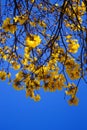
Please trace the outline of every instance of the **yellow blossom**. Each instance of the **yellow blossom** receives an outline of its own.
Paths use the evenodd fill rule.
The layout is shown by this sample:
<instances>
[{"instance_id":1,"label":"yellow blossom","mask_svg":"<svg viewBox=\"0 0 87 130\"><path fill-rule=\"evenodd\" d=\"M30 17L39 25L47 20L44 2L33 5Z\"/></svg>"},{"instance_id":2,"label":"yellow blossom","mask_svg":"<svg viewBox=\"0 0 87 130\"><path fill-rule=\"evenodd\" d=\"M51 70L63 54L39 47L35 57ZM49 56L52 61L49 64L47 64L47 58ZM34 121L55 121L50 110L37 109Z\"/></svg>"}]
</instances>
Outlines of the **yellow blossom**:
<instances>
[{"instance_id":1,"label":"yellow blossom","mask_svg":"<svg viewBox=\"0 0 87 130\"><path fill-rule=\"evenodd\" d=\"M79 45L80 44L71 43L73 44L68 44L68 51L72 53L76 53L78 51Z\"/></svg>"},{"instance_id":2,"label":"yellow blossom","mask_svg":"<svg viewBox=\"0 0 87 130\"><path fill-rule=\"evenodd\" d=\"M28 60L25 55L25 57L22 61L21 59L21 62L23 65L28 65Z\"/></svg>"},{"instance_id":3,"label":"yellow blossom","mask_svg":"<svg viewBox=\"0 0 87 130\"><path fill-rule=\"evenodd\" d=\"M34 3L35 0L30 0L31 3Z\"/></svg>"},{"instance_id":4,"label":"yellow blossom","mask_svg":"<svg viewBox=\"0 0 87 130\"><path fill-rule=\"evenodd\" d=\"M85 2L82 1L82 6L81 4L80 10L84 13L86 11L86 7Z\"/></svg>"},{"instance_id":5,"label":"yellow blossom","mask_svg":"<svg viewBox=\"0 0 87 130\"><path fill-rule=\"evenodd\" d=\"M76 53L77 52L79 47L80 47L77 40L75 39L67 39L69 40L65 40L69 43L68 46L68 51L72 53Z\"/></svg>"},{"instance_id":6,"label":"yellow blossom","mask_svg":"<svg viewBox=\"0 0 87 130\"><path fill-rule=\"evenodd\" d=\"M70 64L70 66L68 68L66 65L66 71L70 78L73 80L80 78L80 73L79 69L80 71L80 66L78 64L74 63L75 64Z\"/></svg>"},{"instance_id":7,"label":"yellow blossom","mask_svg":"<svg viewBox=\"0 0 87 130\"><path fill-rule=\"evenodd\" d=\"M41 41L40 36L31 34L31 35L26 37L26 46L28 46L32 48L34 48L39 45Z\"/></svg>"},{"instance_id":8,"label":"yellow blossom","mask_svg":"<svg viewBox=\"0 0 87 130\"><path fill-rule=\"evenodd\" d=\"M5 80L6 78L6 72L4 71L0 71L0 78L1 80Z\"/></svg>"},{"instance_id":9,"label":"yellow blossom","mask_svg":"<svg viewBox=\"0 0 87 130\"><path fill-rule=\"evenodd\" d=\"M9 30L13 35L14 33L17 29L16 25L10 24Z\"/></svg>"},{"instance_id":10,"label":"yellow blossom","mask_svg":"<svg viewBox=\"0 0 87 130\"><path fill-rule=\"evenodd\" d=\"M44 7L43 10L46 11L48 10L47 7Z\"/></svg>"},{"instance_id":11,"label":"yellow blossom","mask_svg":"<svg viewBox=\"0 0 87 130\"><path fill-rule=\"evenodd\" d=\"M11 18L10 20L10 18L6 18L4 21L2 26L3 28L9 25L10 23Z\"/></svg>"},{"instance_id":12,"label":"yellow blossom","mask_svg":"<svg viewBox=\"0 0 87 130\"><path fill-rule=\"evenodd\" d=\"M22 71L20 71L16 74L16 78L20 80L21 79L23 78L24 74Z\"/></svg>"},{"instance_id":13,"label":"yellow blossom","mask_svg":"<svg viewBox=\"0 0 87 130\"><path fill-rule=\"evenodd\" d=\"M17 29L16 25L10 23L11 18L10 20L10 18L6 18L3 23L2 27L5 31L6 32L11 32L13 35L14 33Z\"/></svg>"},{"instance_id":14,"label":"yellow blossom","mask_svg":"<svg viewBox=\"0 0 87 130\"><path fill-rule=\"evenodd\" d=\"M71 39L72 37L72 35L67 35L66 37L67 39Z\"/></svg>"},{"instance_id":15,"label":"yellow blossom","mask_svg":"<svg viewBox=\"0 0 87 130\"><path fill-rule=\"evenodd\" d=\"M7 77L10 78L11 77L11 73L7 73Z\"/></svg>"},{"instance_id":16,"label":"yellow blossom","mask_svg":"<svg viewBox=\"0 0 87 130\"><path fill-rule=\"evenodd\" d=\"M71 87L70 89L65 91L66 95L71 95L72 97L75 96L75 95L77 91L77 87Z\"/></svg>"},{"instance_id":17,"label":"yellow blossom","mask_svg":"<svg viewBox=\"0 0 87 130\"><path fill-rule=\"evenodd\" d=\"M44 21L39 21L39 25L45 28L46 28L47 25L46 24Z\"/></svg>"},{"instance_id":18,"label":"yellow blossom","mask_svg":"<svg viewBox=\"0 0 87 130\"><path fill-rule=\"evenodd\" d=\"M79 100L77 97L73 97L75 98L72 98L68 101L69 105L76 105L77 107Z\"/></svg>"},{"instance_id":19,"label":"yellow blossom","mask_svg":"<svg viewBox=\"0 0 87 130\"><path fill-rule=\"evenodd\" d=\"M10 62L12 63L12 67L15 71L16 70L20 69L20 64L18 64L18 63L14 61Z\"/></svg>"},{"instance_id":20,"label":"yellow blossom","mask_svg":"<svg viewBox=\"0 0 87 130\"><path fill-rule=\"evenodd\" d=\"M36 23L34 22L30 22L30 25L34 27L36 26Z\"/></svg>"},{"instance_id":21,"label":"yellow blossom","mask_svg":"<svg viewBox=\"0 0 87 130\"><path fill-rule=\"evenodd\" d=\"M8 55L3 54L2 57L4 60L7 60Z\"/></svg>"},{"instance_id":22,"label":"yellow blossom","mask_svg":"<svg viewBox=\"0 0 87 130\"><path fill-rule=\"evenodd\" d=\"M19 90L19 91L24 89L24 87L23 86L19 86L19 84L15 83L14 82L13 87L14 89Z\"/></svg>"},{"instance_id":23,"label":"yellow blossom","mask_svg":"<svg viewBox=\"0 0 87 130\"><path fill-rule=\"evenodd\" d=\"M39 101L40 99L40 95L38 94L34 97L34 101Z\"/></svg>"},{"instance_id":24,"label":"yellow blossom","mask_svg":"<svg viewBox=\"0 0 87 130\"><path fill-rule=\"evenodd\" d=\"M35 95L34 94L33 90L29 89L26 89L26 97L27 97L31 96L29 97L34 98Z\"/></svg>"},{"instance_id":25,"label":"yellow blossom","mask_svg":"<svg viewBox=\"0 0 87 130\"><path fill-rule=\"evenodd\" d=\"M17 22L21 23L19 24L21 25L25 23L27 21L28 17L29 16L23 15L19 16L14 17L14 21Z\"/></svg>"}]
</instances>

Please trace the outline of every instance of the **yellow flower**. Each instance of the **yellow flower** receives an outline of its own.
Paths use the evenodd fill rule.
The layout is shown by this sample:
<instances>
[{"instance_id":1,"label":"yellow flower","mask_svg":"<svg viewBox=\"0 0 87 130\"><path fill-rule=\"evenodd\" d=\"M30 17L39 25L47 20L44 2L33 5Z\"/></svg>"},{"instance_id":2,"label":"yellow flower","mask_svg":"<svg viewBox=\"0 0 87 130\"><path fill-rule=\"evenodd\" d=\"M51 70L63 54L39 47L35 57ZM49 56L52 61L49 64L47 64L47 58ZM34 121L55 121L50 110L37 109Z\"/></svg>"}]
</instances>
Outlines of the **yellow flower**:
<instances>
[{"instance_id":1,"label":"yellow flower","mask_svg":"<svg viewBox=\"0 0 87 130\"><path fill-rule=\"evenodd\" d=\"M19 91L24 89L24 87L23 86L19 86L19 84L15 83L14 82L13 87L15 90L19 90Z\"/></svg>"},{"instance_id":2,"label":"yellow flower","mask_svg":"<svg viewBox=\"0 0 87 130\"><path fill-rule=\"evenodd\" d=\"M16 70L20 69L20 64L17 64L13 65L13 68Z\"/></svg>"},{"instance_id":3,"label":"yellow flower","mask_svg":"<svg viewBox=\"0 0 87 130\"><path fill-rule=\"evenodd\" d=\"M70 69L74 67L75 66L75 62L73 58L69 57L68 57L65 62L65 65L66 69Z\"/></svg>"},{"instance_id":4,"label":"yellow flower","mask_svg":"<svg viewBox=\"0 0 87 130\"><path fill-rule=\"evenodd\" d=\"M1 80L5 80L6 78L6 72L4 71L0 71L0 78Z\"/></svg>"},{"instance_id":5,"label":"yellow flower","mask_svg":"<svg viewBox=\"0 0 87 130\"><path fill-rule=\"evenodd\" d=\"M30 97L29 96L32 98L34 98L34 94L33 90L29 89L26 89L26 97Z\"/></svg>"},{"instance_id":6,"label":"yellow flower","mask_svg":"<svg viewBox=\"0 0 87 130\"><path fill-rule=\"evenodd\" d=\"M63 86L62 87L59 83L57 87L58 90L62 90Z\"/></svg>"},{"instance_id":7,"label":"yellow flower","mask_svg":"<svg viewBox=\"0 0 87 130\"><path fill-rule=\"evenodd\" d=\"M66 69L66 71L68 75L70 78L70 79L75 80L80 78L80 71L78 70L71 70L73 69L70 70Z\"/></svg>"},{"instance_id":8,"label":"yellow flower","mask_svg":"<svg viewBox=\"0 0 87 130\"><path fill-rule=\"evenodd\" d=\"M5 31L6 32L11 32L13 35L14 33L17 29L16 25L10 23L10 18L6 18L3 23L2 27Z\"/></svg>"},{"instance_id":9,"label":"yellow flower","mask_svg":"<svg viewBox=\"0 0 87 130\"><path fill-rule=\"evenodd\" d=\"M49 90L49 86L48 85L50 84L46 83L45 83L44 87L43 85L44 91L48 91Z\"/></svg>"},{"instance_id":10,"label":"yellow flower","mask_svg":"<svg viewBox=\"0 0 87 130\"><path fill-rule=\"evenodd\" d=\"M8 26L10 23L11 18L10 20L10 18L6 18L3 23L2 27L4 28Z\"/></svg>"},{"instance_id":11,"label":"yellow flower","mask_svg":"<svg viewBox=\"0 0 87 130\"><path fill-rule=\"evenodd\" d=\"M84 13L86 10L85 2L82 1L82 4L80 10Z\"/></svg>"},{"instance_id":12,"label":"yellow flower","mask_svg":"<svg viewBox=\"0 0 87 130\"><path fill-rule=\"evenodd\" d=\"M19 80L23 78L24 74L22 71L19 71L16 75L17 80Z\"/></svg>"},{"instance_id":13,"label":"yellow flower","mask_svg":"<svg viewBox=\"0 0 87 130\"><path fill-rule=\"evenodd\" d=\"M34 48L39 45L41 41L40 36L31 34L31 35L26 37L26 45L32 48Z\"/></svg>"},{"instance_id":14,"label":"yellow flower","mask_svg":"<svg viewBox=\"0 0 87 130\"><path fill-rule=\"evenodd\" d=\"M30 25L34 27L36 26L36 23L34 22L30 22Z\"/></svg>"},{"instance_id":15,"label":"yellow flower","mask_svg":"<svg viewBox=\"0 0 87 130\"><path fill-rule=\"evenodd\" d=\"M47 25L46 24L44 21L39 21L39 25L45 28L46 28Z\"/></svg>"},{"instance_id":16,"label":"yellow flower","mask_svg":"<svg viewBox=\"0 0 87 130\"><path fill-rule=\"evenodd\" d=\"M44 7L43 10L46 11L48 10L47 7Z\"/></svg>"},{"instance_id":17,"label":"yellow flower","mask_svg":"<svg viewBox=\"0 0 87 130\"><path fill-rule=\"evenodd\" d=\"M10 78L11 77L11 73L7 73L7 77Z\"/></svg>"},{"instance_id":18,"label":"yellow flower","mask_svg":"<svg viewBox=\"0 0 87 130\"><path fill-rule=\"evenodd\" d=\"M13 35L14 33L17 29L16 25L10 24L9 30Z\"/></svg>"},{"instance_id":19,"label":"yellow flower","mask_svg":"<svg viewBox=\"0 0 87 130\"><path fill-rule=\"evenodd\" d=\"M12 63L12 67L15 71L16 70L20 69L20 64L18 64L18 63L13 61Z\"/></svg>"},{"instance_id":20,"label":"yellow flower","mask_svg":"<svg viewBox=\"0 0 87 130\"><path fill-rule=\"evenodd\" d=\"M71 98L68 102L69 105L76 105L77 107L79 100L77 97L73 97L75 98Z\"/></svg>"},{"instance_id":21,"label":"yellow flower","mask_svg":"<svg viewBox=\"0 0 87 130\"><path fill-rule=\"evenodd\" d=\"M7 55L4 55L3 53L2 58L5 60L7 60Z\"/></svg>"},{"instance_id":22,"label":"yellow flower","mask_svg":"<svg viewBox=\"0 0 87 130\"><path fill-rule=\"evenodd\" d=\"M68 47L68 51L72 53L76 53L77 52L79 47L80 47L78 43L76 42L79 42L75 39L70 39L66 41L69 42Z\"/></svg>"},{"instance_id":23,"label":"yellow flower","mask_svg":"<svg viewBox=\"0 0 87 130\"><path fill-rule=\"evenodd\" d=\"M67 39L71 39L72 37L72 35L67 35L66 37Z\"/></svg>"},{"instance_id":24,"label":"yellow flower","mask_svg":"<svg viewBox=\"0 0 87 130\"><path fill-rule=\"evenodd\" d=\"M31 3L34 3L35 0L30 0Z\"/></svg>"},{"instance_id":25,"label":"yellow flower","mask_svg":"<svg viewBox=\"0 0 87 130\"><path fill-rule=\"evenodd\" d=\"M27 60L25 55L25 57L22 61L21 59L21 62L23 65L28 65L28 58Z\"/></svg>"},{"instance_id":26,"label":"yellow flower","mask_svg":"<svg viewBox=\"0 0 87 130\"><path fill-rule=\"evenodd\" d=\"M14 17L14 21L17 22L21 23L19 24L21 25L25 23L27 21L28 17L29 16L23 15L19 16Z\"/></svg>"},{"instance_id":27,"label":"yellow flower","mask_svg":"<svg viewBox=\"0 0 87 130\"><path fill-rule=\"evenodd\" d=\"M80 67L77 63L71 62L74 63L69 65L67 61L66 67L66 71L68 75L72 80L79 79L80 77ZM68 65L70 66L67 66Z\"/></svg>"},{"instance_id":28,"label":"yellow flower","mask_svg":"<svg viewBox=\"0 0 87 130\"><path fill-rule=\"evenodd\" d=\"M34 101L39 101L41 99L39 94L38 94L34 97Z\"/></svg>"},{"instance_id":29,"label":"yellow flower","mask_svg":"<svg viewBox=\"0 0 87 130\"><path fill-rule=\"evenodd\" d=\"M72 87L74 88L70 88L70 89L65 91L66 95L71 95L72 97L76 94L77 90L77 87Z\"/></svg>"},{"instance_id":30,"label":"yellow flower","mask_svg":"<svg viewBox=\"0 0 87 130\"><path fill-rule=\"evenodd\" d=\"M14 17L14 21L17 22L19 21L19 16L15 16L17 17Z\"/></svg>"},{"instance_id":31,"label":"yellow flower","mask_svg":"<svg viewBox=\"0 0 87 130\"><path fill-rule=\"evenodd\" d=\"M72 43L73 44L68 44L68 51L72 53L76 53L78 51L79 45L80 44L76 44Z\"/></svg>"}]
</instances>

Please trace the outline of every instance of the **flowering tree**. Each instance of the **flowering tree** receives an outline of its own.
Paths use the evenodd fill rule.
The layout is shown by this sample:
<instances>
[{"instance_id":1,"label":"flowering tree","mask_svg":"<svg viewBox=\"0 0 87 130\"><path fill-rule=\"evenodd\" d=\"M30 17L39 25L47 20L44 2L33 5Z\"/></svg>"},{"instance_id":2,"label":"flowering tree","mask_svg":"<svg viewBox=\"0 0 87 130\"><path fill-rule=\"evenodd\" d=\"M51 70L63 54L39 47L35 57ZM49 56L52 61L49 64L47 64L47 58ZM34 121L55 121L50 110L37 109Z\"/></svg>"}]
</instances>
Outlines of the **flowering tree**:
<instances>
[{"instance_id":1,"label":"flowering tree","mask_svg":"<svg viewBox=\"0 0 87 130\"><path fill-rule=\"evenodd\" d=\"M26 96L38 101L40 100L40 94L36 93L41 89L48 91L53 92L57 90L64 90L66 96L70 97L68 101L69 105L77 105L79 100L76 96L77 91L80 84L80 81L84 80L85 83L87 83L87 38L87 4L86 0L61 0L63 1L57 0L5 0L0 3L0 80L4 80L8 78L8 82L13 84L13 87L17 90L26 90ZM15 70L15 79L12 75L13 70Z\"/></svg>"}]
</instances>

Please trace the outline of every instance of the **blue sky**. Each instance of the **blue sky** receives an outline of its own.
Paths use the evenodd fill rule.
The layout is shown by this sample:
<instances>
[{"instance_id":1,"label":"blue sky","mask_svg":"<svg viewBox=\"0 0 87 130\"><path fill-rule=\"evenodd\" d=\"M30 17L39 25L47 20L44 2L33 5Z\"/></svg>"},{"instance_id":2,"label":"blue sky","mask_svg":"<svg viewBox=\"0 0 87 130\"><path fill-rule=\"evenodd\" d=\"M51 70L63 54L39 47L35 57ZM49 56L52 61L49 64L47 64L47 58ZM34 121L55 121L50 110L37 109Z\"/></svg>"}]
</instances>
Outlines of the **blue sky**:
<instances>
[{"instance_id":1,"label":"blue sky","mask_svg":"<svg viewBox=\"0 0 87 130\"><path fill-rule=\"evenodd\" d=\"M15 90L5 82L0 81L0 130L75 130L73 129L78 130L82 129L85 130L87 129L87 100L86 102L87 96L87 85L86 85L82 82L81 82L78 93L78 97L80 98L80 101L78 106L68 106L67 102L64 99L64 92L62 91L57 91L54 93L44 93L42 90L40 93L42 97L41 101L39 102L35 102L30 99L25 97L25 93L26 92L22 91L19 92Z\"/></svg>"}]
</instances>

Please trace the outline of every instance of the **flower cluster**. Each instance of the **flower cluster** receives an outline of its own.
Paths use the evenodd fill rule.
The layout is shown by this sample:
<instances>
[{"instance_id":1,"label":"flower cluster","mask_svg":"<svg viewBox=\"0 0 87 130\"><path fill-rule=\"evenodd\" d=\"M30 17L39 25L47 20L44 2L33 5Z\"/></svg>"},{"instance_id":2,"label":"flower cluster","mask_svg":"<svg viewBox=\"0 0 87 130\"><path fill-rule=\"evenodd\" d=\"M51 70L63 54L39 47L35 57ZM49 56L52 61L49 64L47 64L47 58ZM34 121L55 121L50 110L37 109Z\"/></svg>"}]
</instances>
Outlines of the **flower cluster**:
<instances>
[{"instance_id":1,"label":"flower cluster","mask_svg":"<svg viewBox=\"0 0 87 130\"><path fill-rule=\"evenodd\" d=\"M2 28L6 31L4 32L9 32L13 34L14 34L17 29L17 28L15 24L11 24L10 21L11 19L10 18L6 18L3 23Z\"/></svg>"},{"instance_id":2,"label":"flower cluster","mask_svg":"<svg viewBox=\"0 0 87 130\"><path fill-rule=\"evenodd\" d=\"M28 36L27 35L25 42L26 42L26 46L33 48L37 47L41 42L40 36L31 34Z\"/></svg>"}]
</instances>

